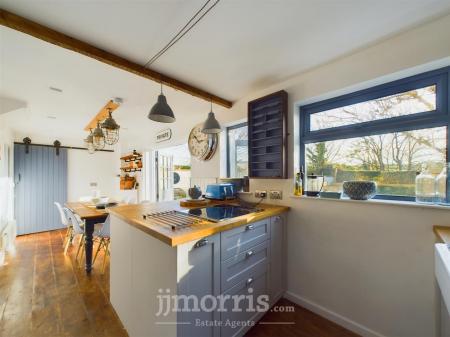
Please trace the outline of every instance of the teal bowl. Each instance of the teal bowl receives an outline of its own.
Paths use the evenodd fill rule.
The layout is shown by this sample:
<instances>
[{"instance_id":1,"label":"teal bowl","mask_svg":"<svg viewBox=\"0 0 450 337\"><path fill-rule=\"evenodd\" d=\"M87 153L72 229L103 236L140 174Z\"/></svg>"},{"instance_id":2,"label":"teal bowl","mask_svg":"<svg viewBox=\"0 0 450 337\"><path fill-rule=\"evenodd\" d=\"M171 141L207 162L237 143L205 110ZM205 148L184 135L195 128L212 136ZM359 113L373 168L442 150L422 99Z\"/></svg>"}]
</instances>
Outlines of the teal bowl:
<instances>
[{"instance_id":1,"label":"teal bowl","mask_svg":"<svg viewBox=\"0 0 450 337\"><path fill-rule=\"evenodd\" d=\"M324 191L320 192L320 198L336 199L340 199L341 197L341 192L329 192Z\"/></svg>"}]
</instances>

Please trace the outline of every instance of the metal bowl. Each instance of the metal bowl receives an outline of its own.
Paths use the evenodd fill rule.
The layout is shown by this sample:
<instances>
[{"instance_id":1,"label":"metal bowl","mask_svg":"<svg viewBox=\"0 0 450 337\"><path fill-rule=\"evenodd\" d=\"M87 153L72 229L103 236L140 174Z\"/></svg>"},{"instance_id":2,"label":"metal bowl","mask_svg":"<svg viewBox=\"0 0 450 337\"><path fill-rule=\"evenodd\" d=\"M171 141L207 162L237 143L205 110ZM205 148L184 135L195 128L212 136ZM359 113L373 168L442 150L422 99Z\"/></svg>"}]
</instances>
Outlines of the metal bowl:
<instances>
[{"instance_id":1,"label":"metal bowl","mask_svg":"<svg viewBox=\"0 0 450 337\"><path fill-rule=\"evenodd\" d=\"M371 198L376 195L377 187L376 182L370 181L344 181L343 186L343 191L350 199L357 200L367 200Z\"/></svg>"}]
</instances>

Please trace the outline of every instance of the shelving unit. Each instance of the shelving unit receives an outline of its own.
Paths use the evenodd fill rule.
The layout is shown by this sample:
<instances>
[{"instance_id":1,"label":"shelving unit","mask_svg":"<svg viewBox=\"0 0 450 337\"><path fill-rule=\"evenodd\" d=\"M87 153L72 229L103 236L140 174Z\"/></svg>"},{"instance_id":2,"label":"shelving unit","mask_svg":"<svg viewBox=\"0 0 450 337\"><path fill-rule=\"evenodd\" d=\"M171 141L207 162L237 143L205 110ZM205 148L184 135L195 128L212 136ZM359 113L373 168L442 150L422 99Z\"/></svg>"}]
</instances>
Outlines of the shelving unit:
<instances>
[{"instance_id":1,"label":"shelving unit","mask_svg":"<svg viewBox=\"0 0 450 337\"><path fill-rule=\"evenodd\" d=\"M248 121L249 143L249 176L252 178L287 178L287 159L286 155L287 151L287 92L283 91L279 91L255 100L248 103Z\"/></svg>"},{"instance_id":2,"label":"shelving unit","mask_svg":"<svg viewBox=\"0 0 450 337\"><path fill-rule=\"evenodd\" d=\"M124 190L135 189L137 180L135 176L129 174L132 173L141 172L143 164L142 163L142 155L134 150L131 154L121 157L121 168L120 166L121 174L121 189Z\"/></svg>"}]
</instances>

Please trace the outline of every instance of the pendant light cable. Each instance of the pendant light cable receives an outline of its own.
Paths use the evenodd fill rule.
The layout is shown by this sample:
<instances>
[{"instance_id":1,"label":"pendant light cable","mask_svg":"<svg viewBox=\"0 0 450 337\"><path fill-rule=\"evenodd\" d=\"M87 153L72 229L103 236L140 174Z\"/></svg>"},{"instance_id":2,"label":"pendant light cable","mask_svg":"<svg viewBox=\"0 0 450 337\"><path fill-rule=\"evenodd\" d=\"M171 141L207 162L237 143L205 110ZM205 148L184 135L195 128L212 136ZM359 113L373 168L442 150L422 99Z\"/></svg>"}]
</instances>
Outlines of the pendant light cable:
<instances>
[{"instance_id":1,"label":"pendant light cable","mask_svg":"<svg viewBox=\"0 0 450 337\"><path fill-rule=\"evenodd\" d=\"M205 12L198 17L198 16L206 7L212 0L207 0L206 2L195 14L179 32L157 53L143 66L147 67L152 64L160 57L169 49L189 32L206 14L217 5L220 0L216 0Z\"/></svg>"}]
</instances>

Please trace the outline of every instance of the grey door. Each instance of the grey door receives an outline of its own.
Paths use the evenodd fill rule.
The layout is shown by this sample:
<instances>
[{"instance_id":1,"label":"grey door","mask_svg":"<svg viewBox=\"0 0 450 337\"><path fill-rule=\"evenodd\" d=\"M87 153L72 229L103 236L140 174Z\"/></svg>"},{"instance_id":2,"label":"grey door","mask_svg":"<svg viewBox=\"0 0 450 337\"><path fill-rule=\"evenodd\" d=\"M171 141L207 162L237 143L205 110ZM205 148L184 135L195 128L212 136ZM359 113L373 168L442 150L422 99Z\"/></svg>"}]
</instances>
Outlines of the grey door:
<instances>
[{"instance_id":1,"label":"grey door","mask_svg":"<svg viewBox=\"0 0 450 337\"><path fill-rule=\"evenodd\" d=\"M63 228L56 208L54 204L55 201L64 204L67 200L67 149L59 149L59 155L56 155L56 148L33 145L29 147L29 152L26 153L25 145L21 144L14 144L14 169L15 191L15 216L17 223L17 234L20 235Z\"/></svg>"}]
</instances>

